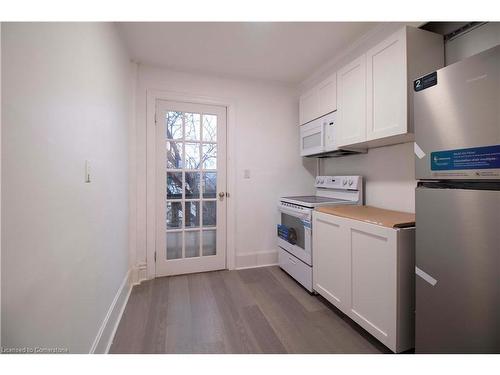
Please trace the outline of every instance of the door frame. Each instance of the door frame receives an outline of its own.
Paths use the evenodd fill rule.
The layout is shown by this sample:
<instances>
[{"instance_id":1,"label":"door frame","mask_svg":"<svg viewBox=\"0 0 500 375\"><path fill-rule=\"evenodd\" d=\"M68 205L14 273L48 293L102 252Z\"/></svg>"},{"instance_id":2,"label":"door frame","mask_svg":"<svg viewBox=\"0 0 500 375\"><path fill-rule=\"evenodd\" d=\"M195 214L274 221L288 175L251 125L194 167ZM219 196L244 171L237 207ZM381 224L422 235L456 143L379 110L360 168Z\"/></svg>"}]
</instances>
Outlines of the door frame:
<instances>
[{"instance_id":1,"label":"door frame","mask_svg":"<svg viewBox=\"0 0 500 375\"><path fill-rule=\"evenodd\" d=\"M235 236L236 226L235 222L236 194L236 183L235 176L236 164L234 148L235 144L236 105L234 100L226 98L210 97L178 92L158 90L147 90L146 115L146 263L147 279L152 279L156 277L156 264L155 260L156 242L156 127L155 120L157 100L175 101L226 107L226 170L227 190L230 194L226 204L226 269L235 269Z\"/></svg>"}]
</instances>

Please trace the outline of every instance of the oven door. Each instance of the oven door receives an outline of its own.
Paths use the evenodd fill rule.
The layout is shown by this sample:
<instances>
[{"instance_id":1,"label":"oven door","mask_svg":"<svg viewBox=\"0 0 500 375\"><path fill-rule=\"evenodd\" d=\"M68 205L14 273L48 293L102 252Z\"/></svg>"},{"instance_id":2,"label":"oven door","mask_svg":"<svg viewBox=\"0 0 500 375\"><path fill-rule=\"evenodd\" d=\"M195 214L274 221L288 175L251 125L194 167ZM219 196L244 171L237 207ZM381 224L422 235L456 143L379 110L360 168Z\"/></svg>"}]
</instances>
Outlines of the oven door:
<instances>
[{"instance_id":1,"label":"oven door","mask_svg":"<svg viewBox=\"0 0 500 375\"><path fill-rule=\"evenodd\" d=\"M287 207L279 206L280 219L277 228L277 237L279 246L310 266L312 266L311 248L312 246L311 231L311 210L308 209L302 210L295 209L291 207Z\"/></svg>"}]
</instances>

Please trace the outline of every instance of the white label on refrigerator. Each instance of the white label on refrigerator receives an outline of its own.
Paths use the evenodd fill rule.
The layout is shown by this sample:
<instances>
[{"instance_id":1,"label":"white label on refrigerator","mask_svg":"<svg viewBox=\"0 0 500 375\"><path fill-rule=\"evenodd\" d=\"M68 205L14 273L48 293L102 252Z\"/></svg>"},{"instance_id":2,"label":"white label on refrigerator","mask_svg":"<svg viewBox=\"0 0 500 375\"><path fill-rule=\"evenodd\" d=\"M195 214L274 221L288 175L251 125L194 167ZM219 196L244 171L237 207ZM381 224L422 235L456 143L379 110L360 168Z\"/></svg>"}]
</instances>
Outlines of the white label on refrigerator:
<instances>
[{"instance_id":1,"label":"white label on refrigerator","mask_svg":"<svg viewBox=\"0 0 500 375\"><path fill-rule=\"evenodd\" d=\"M415 267L415 273L427 282L433 286L435 286L437 282L437 280L419 268L417 267Z\"/></svg>"},{"instance_id":2,"label":"white label on refrigerator","mask_svg":"<svg viewBox=\"0 0 500 375\"><path fill-rule=\"evenodd\" d=\"M414 144L414 152L416 156L420 159L421 159L426 155L423 151L418 145L415 141Z\"/></svg>"}]
</instances>

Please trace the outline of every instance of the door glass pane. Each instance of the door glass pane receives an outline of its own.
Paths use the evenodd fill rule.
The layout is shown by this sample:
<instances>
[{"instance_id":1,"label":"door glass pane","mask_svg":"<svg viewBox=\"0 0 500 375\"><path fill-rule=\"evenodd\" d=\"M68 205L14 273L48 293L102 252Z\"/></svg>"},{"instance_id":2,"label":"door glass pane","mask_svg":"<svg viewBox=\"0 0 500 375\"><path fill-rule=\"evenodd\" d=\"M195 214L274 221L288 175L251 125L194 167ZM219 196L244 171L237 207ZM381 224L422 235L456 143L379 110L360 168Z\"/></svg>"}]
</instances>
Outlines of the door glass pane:
<instances>
[{"instance_id":1,"label":"door glass pane","mask_svg":"<svg viewBox=\"0 0 500 375\"><path fill-rule=\"evenodd\" d=\"M215 144L203 144L203 169L215 169L217 168L216 157L216 151L217 145Z\"/></svg>"},{"instance_id":2,"label":"door glass pane","mask_svg":"<svg viewBox=\"0 0 500 375\"><path fill-rule=\"evenodd\" d=\"M182 199L182 172L167 172L167 199Z\"/></svg>"},{"instance_id":3,"label":"door glass pane","mask_svg":"<svg viewBox=\"0 0 500 375\"><path fill-rule=\"evenodd\" d=\"M302 150L306 150L310 148L321 146L321 133L315 133L315 134L308 136L302 138Z\"/></svg>"},{"instance_id":4,"label":"door glass pane","mask_svg":"<svg viewBox=\"0 0 500 375\"><path fill-rule=\"evenodd\" d=\"M185 257L187 258L192 257L196 257L200 256L199 251L200 253L200 231L186 231L185 234Z\"/></svg>"},{"instance_id":5,"label":"door glass pane","mask_svg":"<svg viewBox=\"0 0 500 375\"><path fill-rule=\"evenodd\" d=\"M198 169L200 166L200 147L199 143L186 143L185 148L185 168L188 169Z\"/></svg>"},{"instance_id":6,"label":"door glass pane","mask_svg":"<svg viewBox=\"0 0 500 375\"><path fill-rule=\"evenodd\" d=\"M199 198L200 194L200 173L198 172L185 172L185 198L188 199L195 199Z\"/></svg>"},{"instance_id":7,"label":"door glass pane","mask_svg":"<svg viewBox=\"0 0 500 375\"><path fill-rule=\"evenodd\" d=\"M177 112L171 111L167 113L166 124L166 139L182 139L183 135L182 112Z\"/></svg>"},{"instance_id":8,"label":"door glass pane","mask_svg":"<svg viewBox=\"0 0 500 375\"><path fill-rule=\"evenodd\" d=\"M167 260L217 255L216 246L217 229L217 125L218 119L216 115L191 112L167 111L164 120L166 125L165 129L166 165L166 251L165 255Z\"/></svg>"},{"instance_id":9,"label":"door glass pane","mask_svg":"<svg viewBox=\"0 0 500 375\"><path fill-rule=\"evenodd\" d=\"M180 202L167 202L167 229L176 228L182 228L183 218L182 203Z\"/></svg>"},{"instance_id":10,"label":"door glass pane","mask_svg":"<svg viewBox=\"0 0 500 375\"><path fill-rule=\"evenodd\" d=\"M202 242L203 240L203 246L202 255L205 256L216 255L216 231L214 230L204 230L202 235L203 237Z\"/></svg>"},{"instance_id":11,"label":"door glass pane","mask_svg":"<svg viewBox=\"0 0 500 375\"><path fill-rule=\"evenodd\" d=\"M168 232L167 235L167 244L166 255L167 259L178 259L182 257L182 232Z\"/></svg>"},{"instance_id":12,"label":"door glass pane","mask_svg":"<svg viewBox=\"0 0 500 375\"><path fill-rule=\"evenodd\" d=\"M303 249L305 249L305 233L304 224L300 219L290 215L281 212L281 224L287 227L289 232L293 235L290 236L290 243L294 244Z\"/></svg>"},{"instance_id":13,"label":"door glass pane","mask_svg":"<svg viewBox=\"0 0 500 375\"><path fill-rule=\"evenodd\" d=\"M203 193L203 198L216 198L217 180L217 173L215 172L204 172L203 175L202 185Z\"/></svg>"},{"instance_id":14,"label":"door glass pane","mask_svg":"<svg viewBox=\"0 0 500 375\"><path fill-rule=\"evenodd\" d=\"M198 201L186 201L185 203L186 211L186 215L185 226L188 227L199 227L200 225L200 202Z\"/></svg>"},{"instance_id":15,"label":"door glass pane","mask_svg":"<svg viewBox=\"0 0 500 375\"><path fill-rule=\"evenodd\" d=\"M166 153L167 159L167 169L182 169L182 159L183 153L182 142L167 141L167 149Z\"/></svg>"},{"instance_id":16,"label":"door glass pane","mask_svg":"<svg viewBox=\"0 0 500 375\"><path fill-rule=\"evenodd\" d=\"M215 226L216 224L216 201L203 201L203 225L204 227L209 226Z\"/></svg>"},{"instance_id":17,"label":"door glass pane","mask_svg":"<svg viewBox=\"0 0 500 375\"><path fill-rule=\"evenodd\" d=\"M216 141L217 131L217 116L204 114L203 117L203 141L209 141L214 142Z\"/></svg>"},{"instance_id":18,"label":"door glass pane","mask_svg":"<svg viewBox=\"0 0 500 375\"><path fill-rule=\"evenodd\" d=\"M201 133L200 124L200 114L194 113L185 113L185 139L188 140L192 140L199 141L201 136L200 133Z\"/></svg>"}]
</instances>

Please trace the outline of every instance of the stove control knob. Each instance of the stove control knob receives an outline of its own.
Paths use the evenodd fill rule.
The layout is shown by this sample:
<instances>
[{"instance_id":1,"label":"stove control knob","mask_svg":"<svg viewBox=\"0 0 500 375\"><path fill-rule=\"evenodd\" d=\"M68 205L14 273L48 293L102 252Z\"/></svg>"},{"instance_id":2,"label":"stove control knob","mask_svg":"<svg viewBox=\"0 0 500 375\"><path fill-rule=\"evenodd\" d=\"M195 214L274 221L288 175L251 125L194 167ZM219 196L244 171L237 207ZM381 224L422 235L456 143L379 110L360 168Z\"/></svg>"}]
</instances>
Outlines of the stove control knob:
<instances>
[{"instance_id":1,"label":"stove control knob","mask_svg":"<svg viewBox=\"0 0 500 375\"><path fill-rule=\"evenodd\" d=\"M347 184L347 180L343 180L343 186L346 186Z\"/></svg>"},{"instance_id":2,"label":"stove control knob","mask_svg":"<svg viewBox=\"0 0 500 375\"><path fill-rule=\"evenodd\" d=\"M354 182L352 179L350 180L349 181L349 186L352 186Z\"/></svg>"}]
</instances>

